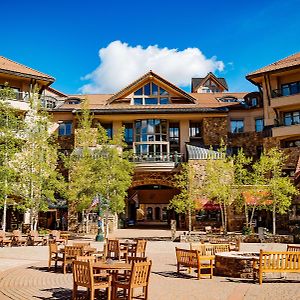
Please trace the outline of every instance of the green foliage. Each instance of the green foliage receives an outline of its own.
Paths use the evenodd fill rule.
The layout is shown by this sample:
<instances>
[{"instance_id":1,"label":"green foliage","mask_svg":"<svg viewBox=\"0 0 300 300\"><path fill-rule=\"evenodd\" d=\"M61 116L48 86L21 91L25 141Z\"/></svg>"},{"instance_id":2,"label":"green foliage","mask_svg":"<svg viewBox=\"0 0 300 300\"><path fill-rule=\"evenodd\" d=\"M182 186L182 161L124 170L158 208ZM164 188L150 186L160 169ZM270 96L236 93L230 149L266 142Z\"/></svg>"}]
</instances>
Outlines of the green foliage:
<instances>
[{"instance_id":1,"label":"green foliage","mask_svg":"<svg viewBox=\"0 0 300 300\"><path fill-rule=\"evenodd\" d=\"M22 152L16 154L12 163L13 167L18 174L16 182L17 191L22 200L19 205L29 209L31 213L31 223L36 229L38 218L38 211L47 211L49 202L55 202L55 195L64 191L64 182L61 175L57 172L57 145L53 142L49 129L51 125L48 115L39 109L39 97L34 93L31 101L32 105L25 118L25 125L22 133L24 140L21 149Z\"/></svg>"},{"instance_id":2,"label":"green foliage","mask_svg":"<svg viewBox=\"0 0 300 300\"><path fill-rule=\"evenodd\" d=\"M177 213L187 213L190 209L192 212L195 208L195 198L201 188L197 185L197 181L195 175L195 171L193 167L187 163L184 164L182 164L182 168L180 173L174 175L174 186L180 190L180 193L172 198L169 205L169 208L174 208Z\"/></svg>"},{"instance_id":3,"label":"green foliage","mask_svg":"<svg viewBox=\"0 0 300 300\"><path fill-rule=\"evenodd\" d=\"M100 195L104 199L101 204L103 210L109 209L111 212L116 213L123 211L125 205L124 200L128 189L131 183L131 179L133 171L133 165L127 160L127 154L122 151L123 141L122 143L123 133L122 129L119 133L115 133L113 139L109 139L104 128L100 126L96 128L92 128L93 118L89 110L87 100L82 107L82 114L78 115L79 121L79 129L80 135L78 141L78 146L68 158L64 160L69 171L69 177L68 200L78 211L89 208L92 199ZM93 135L91 139L91 131Z\"/></svg>"}]
</instances>

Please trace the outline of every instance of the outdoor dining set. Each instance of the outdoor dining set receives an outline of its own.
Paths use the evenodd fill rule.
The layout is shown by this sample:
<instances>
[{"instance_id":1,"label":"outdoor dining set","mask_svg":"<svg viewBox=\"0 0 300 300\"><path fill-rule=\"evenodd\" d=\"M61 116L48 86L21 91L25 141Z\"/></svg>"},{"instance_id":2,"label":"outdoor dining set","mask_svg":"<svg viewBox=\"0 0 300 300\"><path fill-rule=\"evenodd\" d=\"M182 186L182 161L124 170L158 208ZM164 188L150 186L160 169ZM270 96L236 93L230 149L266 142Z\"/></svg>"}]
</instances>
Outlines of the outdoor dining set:
<instances>
[{"instance_id":1,"label":"outdoor dining set","mask_svg":"<svg viewBox=\"0 0 300 300\"><path fill-rule=\"evenodd\" d=\"M54 262L54 269L56 272L60 263L64 275L71 269L73 274L73 294L72 298L76 299L79 286L87 288L89 293L89 299L94 299L96 291L105 289L106 299L117 299L121 295L123 299L132 299L134 289L140 288L141 292L141 299L148 299L148 287L151 267L152 263L145 255L147 241L139 239L138 240L122 242L117 239L106 239L103 250L99 251L88 242L74 242L71 244L61 245L54 240L49 243L49 257L48 270L50 271Z\"/></svg>"}]
</instances>

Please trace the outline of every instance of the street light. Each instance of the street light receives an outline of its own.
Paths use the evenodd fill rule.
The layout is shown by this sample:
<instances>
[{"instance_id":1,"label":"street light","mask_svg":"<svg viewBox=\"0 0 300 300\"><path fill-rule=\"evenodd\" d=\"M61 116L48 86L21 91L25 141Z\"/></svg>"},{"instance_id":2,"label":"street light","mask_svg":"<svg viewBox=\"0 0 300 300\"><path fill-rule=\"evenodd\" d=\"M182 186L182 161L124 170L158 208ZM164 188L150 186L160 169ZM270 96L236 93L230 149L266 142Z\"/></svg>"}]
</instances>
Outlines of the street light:
<instances>
[{"instance_id":1,"label":"street light","mask_svg":"<svg viewBox=\"0 0 300 300\"><path fill-rule=\"evenodd\" d=\"M100 241L99 242L104 240L102 229L102 215L101 210L102 196L100 195L98 195L98 221L97 219L98 225L98 231L96 237L96 241Z\"/></svg>"}]
</instances>

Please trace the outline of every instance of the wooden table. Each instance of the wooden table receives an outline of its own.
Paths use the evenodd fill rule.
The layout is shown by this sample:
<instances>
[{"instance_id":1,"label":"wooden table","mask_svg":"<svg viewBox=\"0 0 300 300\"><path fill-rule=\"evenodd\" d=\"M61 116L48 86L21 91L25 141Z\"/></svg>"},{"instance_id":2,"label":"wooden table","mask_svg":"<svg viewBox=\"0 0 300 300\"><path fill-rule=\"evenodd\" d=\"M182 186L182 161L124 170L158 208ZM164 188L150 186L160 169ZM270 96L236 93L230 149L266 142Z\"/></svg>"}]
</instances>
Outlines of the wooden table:
<instances>
[{"instance_id":1,"label":"wooden table","mask_svg":"<svg viewBox=\"0 0 300 300\"><path fill-rule=\"evenodd\" d=\"M93 268L96 270L101 270L116 271L114 272L121 270L131 270L132 266L132 265L128 263L118 262L114 262L110 263L98 261L93 264Z\"/></svg>"},{"instance_id":2,"label":"wooden table","mask_svg":"<svg viewBox=\"0 0 300 300\"><path fill-rule=\"evenodd\" d=\"M97 249L92 247L83 247L83 255L90 255L98 251L97 250ZM65 248L60 248L59 251L60 253L64 254L65 252Z\"/></svg>"}]
</instances>

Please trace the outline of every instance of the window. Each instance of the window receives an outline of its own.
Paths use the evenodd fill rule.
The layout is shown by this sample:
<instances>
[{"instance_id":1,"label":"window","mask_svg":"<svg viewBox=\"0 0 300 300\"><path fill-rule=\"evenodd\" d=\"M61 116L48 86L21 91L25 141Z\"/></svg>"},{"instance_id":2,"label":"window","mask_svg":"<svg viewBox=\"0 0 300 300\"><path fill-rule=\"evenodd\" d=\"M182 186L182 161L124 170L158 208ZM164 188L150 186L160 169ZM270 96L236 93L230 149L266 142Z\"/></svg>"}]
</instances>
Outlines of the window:
<instances>
[{"instance_id":1,"label":"window","mask_svg":"<svg viewBox=\"0 0 300 300\"><path fill-rule=\"evenodd\" d=\"M242 120L231 120L231 132L234 133L243 133L244 131L244 121Z\"/></svg>"},{"instance_id":2,"label":"window","mask_svg":"<svg viewBox=\"0 0 300 300\"><path fill-rule=\"evenodd\" d=\"M251 98L251 105L252 107L256 107L258 103L257 98L255 97L253 98Z\"/></svg>"},{"instance_id":3,"label":"window","mask_svg":"<svg viewBox=\"0 0 300 300\"><path fill-rule=\"evenodd\" d=\"M300 124L300 111L297 111L293 112L289 112L284 114L284 125L287 126L298 124Z\"/></svg>"},{"instance_id":4,"label":"window","mask_svg":"<svg viewBox=\"0 0 300 300\"><path fill-rule=\"evenodd\" d=\"M160 154L168 152L167 131L167 124L166 120L152 119L148 119L144 120L139 120L135 122L135 139L134 137L135 145L135 154L149 154L153 155Z\"/></svg>"},{"instance_id":5,"label":"window","mask_svg":"<svg viewBox=\"0 0 300 300\"><path fill-rule=\"evenodd\" d=\"M171 152L177 151L178 153L180 150L180 132L179 123L170 123L169 126L169 138L170 146L172 151Z\"/></svg>"},{"instance_id":6,"label":"window","mask_svg":"<svg viewBox=\"0 0 300 300\"><path fill-rule=\"evenodd\" d=\"M284 141L283 146L286 148L296 147L300 147L300 139L295 139L297 140L292 140Z\"/></svg>"},{"instance_id":7,"label":"window","mask_svg":"<svg viewBox=\"0 0 300 300\"><path fill-rule=\"evenodd\" d=\"M262 132L264 128L264 122L263 118L257 118L259 119L255 119L255 131L258 132Z\"/></svg>"},{"instance_id":8,"label":"window","mask_svg":"<svg viewBox=\"0 0 300 300\"><path fill-rule=\"evenodd\" d=\"M106 131L107 137L111 139L112 139L113 135L113 132L112 123L101 123L101 125Z\"/></svg>"},{"instance_id":9,"label":"window","mask_svg":"<svg viewBox=\"0 0 300 300\"><path fill-rule=\"evenodd\" d=\"M202 137L201 128L202 127L200 122L190 122L190 126L189 130L190 138L200 138Z\"/></svg>"},{"instance_id":10,"label":"window","mask_svg":"<svg viewBox=\"0 0 300 300\"><path fill-rule=\"evenodd\" d=\"M282 96L287 96L295 94L300 93L300 81L296 82L281 85L281 92Z\"/></svg>"},{"instance_id":11,"label":"window","mask_svg":"<svg viewBox=\"0 0 300 300\"><path fill-rule=\"evenodd\" d=\"M131 123L125 123L124 126L125 127L124 132L124 139L127 145L127 146L131 148L133 144L133 124Z\"/></svg>"},{"instance_id":12,"label":"window","mask_svg":"<svg viewBox=\"0 0 300 300\"><path fill-rule=\"evenodd\" d=\"M134 92L132 103L134 105L166 105L170 103L170 96L168 92L164 89L160 87L156 84L152 82L151 83L147 83L146 85Z\"/></svg>"},{"instance_id":13,"label":"window","mask_svg":"<svg viewBox=\"0 0 300 300\"><path fill-rule=\"evenodd\" d=\"M72 122L63 122L59 124L58 135L61 136L70 136L72 133Z\"/></svg>"}]
</instances>

